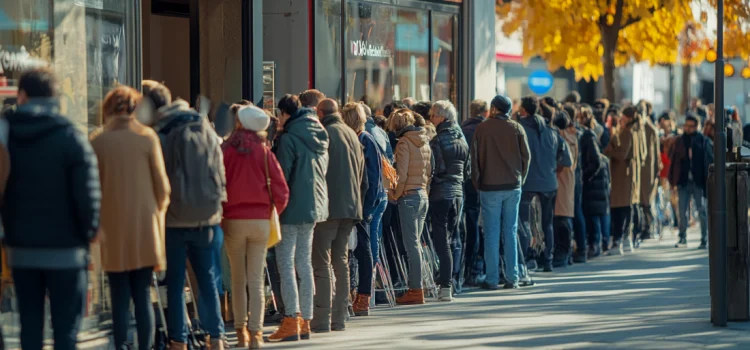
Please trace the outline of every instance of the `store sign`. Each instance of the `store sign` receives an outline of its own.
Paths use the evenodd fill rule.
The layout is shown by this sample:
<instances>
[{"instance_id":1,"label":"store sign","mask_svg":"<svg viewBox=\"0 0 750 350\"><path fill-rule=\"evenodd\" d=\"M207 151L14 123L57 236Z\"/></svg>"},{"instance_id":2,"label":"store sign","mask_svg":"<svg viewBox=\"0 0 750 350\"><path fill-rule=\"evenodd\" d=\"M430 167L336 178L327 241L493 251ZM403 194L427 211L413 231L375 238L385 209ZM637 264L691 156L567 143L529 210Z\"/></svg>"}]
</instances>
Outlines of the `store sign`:
<instances>
[{"instance_id":1,"label":"store sign","mask_svg":"<svg viewBox=\"0 0 750 350\"><path fill-rule=\"evenodd\" d=\"M8 49L4 49L2 45L0 45L0 74L5 74L5 72L20 72L36 68L47 66L48 62L42 59L31 57L24 46L20 46L20 51L16 52L9 51Z\"/></svg>"},{"instance_id":2,"label":"store sign","mask_svg":"<svg viewBox=\"0 0 750 350\"><path fill-rule=\"evenodd\" d=\"M392 56L391 50L387 49L382 45L378 45L380 46L370 44L367 40L351 40L350 43L351 54L357 57L364 57L387 58Z\"/></svg>"}]
</instances>

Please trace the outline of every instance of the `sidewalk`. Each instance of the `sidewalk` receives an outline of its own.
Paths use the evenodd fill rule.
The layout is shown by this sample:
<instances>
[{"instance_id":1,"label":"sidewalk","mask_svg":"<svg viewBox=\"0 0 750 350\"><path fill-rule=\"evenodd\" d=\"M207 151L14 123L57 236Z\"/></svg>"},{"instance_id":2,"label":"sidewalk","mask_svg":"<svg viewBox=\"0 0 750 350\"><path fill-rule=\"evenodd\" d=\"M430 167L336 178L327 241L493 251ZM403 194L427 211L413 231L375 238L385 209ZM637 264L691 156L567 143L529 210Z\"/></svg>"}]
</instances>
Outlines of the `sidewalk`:
<instances>
[{"instance_id":1,"label":"sidewalk","mask_svg":"<svg viewBox=\"0 0 750 350\"><path fill-rule=\"evenodd\" d=\"M355 318L347 324L347 331L319 335L313 334L312 340L293 343L267 344L268 349L406 349L509 348L570 349L750 349L750 324L734 323L725 329L715 328L709 322L709 286L707 250L696 250L700 235L691 231L688 249L673 248L677 236L668 233L662 242L648 241L635 254L627 253L622 257L601 257L588 263L557 270L550 274L539 273L535 274L536 286L510 291L488 291L472 290L457 297L454 303L430 303L420 306L375 309L370 317Z\"/></svg>"}]
</instances>

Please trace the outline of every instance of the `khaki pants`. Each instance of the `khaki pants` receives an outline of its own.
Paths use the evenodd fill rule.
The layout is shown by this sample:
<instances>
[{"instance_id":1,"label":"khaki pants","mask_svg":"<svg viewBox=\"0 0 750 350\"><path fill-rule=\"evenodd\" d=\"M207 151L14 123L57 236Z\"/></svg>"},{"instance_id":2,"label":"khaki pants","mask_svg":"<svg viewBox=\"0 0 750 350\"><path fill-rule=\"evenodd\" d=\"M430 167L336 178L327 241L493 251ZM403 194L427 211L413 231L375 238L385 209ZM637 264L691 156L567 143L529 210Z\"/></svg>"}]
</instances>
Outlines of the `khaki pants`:
<instances>
[{"instance_id":1,"label":"khaki pants","mask_svg":"<svg viewBox=\"0 0 750 350\"><path fill-rule=\"evenodd\" d=\"M315 280L315 291L313 317L311 328L324 330L334 327L343 327L348 313L347 309L350 283L348 260L348 240L354 226L354 220L330 220L325 222L317 224L314 231L312 254L312 263ZM331 274L331 266L335 276L335 287Z\"/></svg>"},{"instance_id":2,"label":"khaki pants","mask_svg":"<svg viewBox=\"0 0 750 350\"><path fill-rule=\"evenodd\" d=\"M231 271L232 297L232 305L235 329L242 329L246 327L251 331L262 331L263 327L265 307L264 282L264 267L270 230L270 220L224 220L223 225L225 233L225 244Z\"/></svg>"}]
</instances>

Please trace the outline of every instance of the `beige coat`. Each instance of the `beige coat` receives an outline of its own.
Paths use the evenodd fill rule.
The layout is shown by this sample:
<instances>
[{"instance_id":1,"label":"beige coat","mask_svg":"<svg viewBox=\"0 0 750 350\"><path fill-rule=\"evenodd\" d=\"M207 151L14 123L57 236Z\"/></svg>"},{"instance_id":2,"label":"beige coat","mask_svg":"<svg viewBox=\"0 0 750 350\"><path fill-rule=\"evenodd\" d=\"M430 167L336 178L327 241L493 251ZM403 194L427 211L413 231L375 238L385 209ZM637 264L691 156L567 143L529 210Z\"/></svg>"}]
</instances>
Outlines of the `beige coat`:
<instances>
[{"instance_id":1,"label":"beige coat","mask_svg":"<svg viewBox=\"0 0 750 350\"><path fill-rule=\"evenodd\" d=\"M627 207L639 203L640 191L640 186L639 177L642 164L640 159L641 155L640 147L642 143L637 140L640 136L638 131L628 128L614 130L610 142L603 153L610 159L611 178L612 182L611 188L610 207L614 208Z\"/></svg>"},{"instance_id":2,"label":"beige coat","mask_svg":"<svg viewBox=\"0 0 750 350\"><path fill-rule=\"evenodd\" d=\"M398 184L392 194L392 199L399 199L406 191L420 189L427 189L432 175L432 154L425 130L413 128L406 131L400 138L394 152L395 162L395 166L398 176Z\"/></svg>"},{"instance_id":3,"label":"beige coat","mask_svg":"<svg viewBox=\"0 0 750 350\"><path fill-rule=\"evenodd\" d=\"M166 269L165 248L165 214L171 190L165 169L159 138L152 129L144 126L133 118L121 117L113 117L107 124L103 133L91 142L98 157L101 181L102 197L101 220L101 249L103 270L109 272L124 272L153 266L157 271Z\"/></svg>"},{"instance_id":4,"label":"beige coat","mask_svg":"<svg viewBox=\"0 0 750 350\"><path fill-rule=\"evenodd\" d=\"M660 145L659 132L650 120L645 120L642 125L645 134L646 152L643 159L644 160L641 174L640 201L642 205L649 205L653 199L658 185L658 176L662 167L660 155Z\"/></svg>"},{"instance_id":5,"label":"beige coat","mask_svg":"<svg viewBox=\"0 0 750 350\"><path fill-rule=\"evenodd\" d=\"M568 144L570 151L572 166L563 168L557 173L558 185L558 189L556 199L555 212L555 216L570 217L575 217L575 184L576 180L575 173L577 165L579 151L577 130L573 127L560 131L561 136Z\"/></svg>"}]
</instances>

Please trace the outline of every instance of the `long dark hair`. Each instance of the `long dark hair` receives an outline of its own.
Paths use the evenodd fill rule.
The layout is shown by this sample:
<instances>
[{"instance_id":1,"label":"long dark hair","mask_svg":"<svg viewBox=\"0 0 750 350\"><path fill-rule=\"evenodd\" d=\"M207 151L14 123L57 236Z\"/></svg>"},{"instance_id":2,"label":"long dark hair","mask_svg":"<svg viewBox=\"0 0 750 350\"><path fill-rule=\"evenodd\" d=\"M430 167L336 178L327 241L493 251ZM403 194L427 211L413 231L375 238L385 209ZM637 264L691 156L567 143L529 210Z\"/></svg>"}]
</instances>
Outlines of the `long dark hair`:
<instances>
[{"instance_id":1,"label":"long dark hair","mask_svg":"<svg viewBox=\"0 0 750 350\"><path fill-rule=\"evenodd\" d=\"M624 108L620 113L634 120L627 126L632 126L640 121L641 114L640 113L636 107L631 105Z\"/></svg>"}]
</instances>

